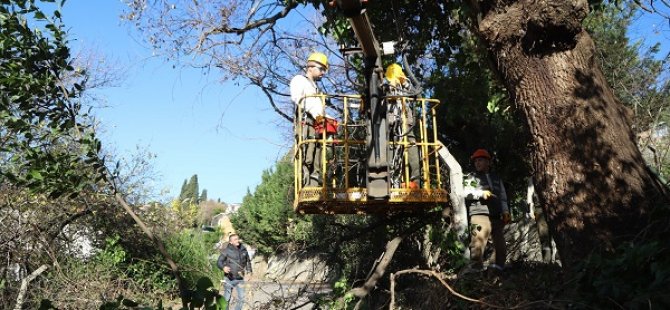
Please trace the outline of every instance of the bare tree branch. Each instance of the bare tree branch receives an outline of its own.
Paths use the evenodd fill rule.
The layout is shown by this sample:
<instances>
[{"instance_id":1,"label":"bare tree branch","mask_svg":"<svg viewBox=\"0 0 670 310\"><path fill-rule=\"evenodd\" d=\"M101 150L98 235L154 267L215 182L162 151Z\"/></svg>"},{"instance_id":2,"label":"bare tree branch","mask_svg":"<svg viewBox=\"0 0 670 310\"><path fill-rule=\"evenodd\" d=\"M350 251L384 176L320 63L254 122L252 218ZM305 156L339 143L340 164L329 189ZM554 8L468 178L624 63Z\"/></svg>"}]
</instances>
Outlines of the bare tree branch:
<instances>
[{"instance_id":1,"label":"bare tree branch","mask_svg":"<svg viewBox=\"0 0 670 310\"><path fill-rule=\"evenodd\" d=\"M281 11L270 17L264 18L247 23L245 26L239 28L235 27L230 27L225 25L213 29L209 32L213 34L218 33L227 33L242 34L250 30L258 28L267 24L272 24L288 15L289 12L297 7L298 3L292 0L288 0L286 4L285 8Z\"/></svg>"},{"instance_id":2,"label":"bare tree branch","mask_svg":"<svg viewBox=\"0 0 670 310\"><path fill-rule=\"evenodd\" d=\"M21 310L24 302L25 294L26 294L29 283L46 270L49 267L46 265L42 265L28 276L22 280L21 285L14 309L15 310Z\"/></svg>"},{"instance_id":3,"label":"bare tree branch","mask_svg":"<svg viewBox=\"0 0 670 310\"><path fill-rule=\"evenodd\" d=\"M79 212L75 213L71 215L64 221L58 225L58 229L54 231L50 234L49 239L51 241L57 237L63 230L66 226L70 224L76 220L84 216L88 215L92 213L92 211L89 206L83 210Z\"/></svg>"},{"instance_id":4,"label":"bare tree branch","mask_svg":"<svg viewBox=\"0 0 670 310\"><path fill-rule=\"evenodd\" d=\"M275 111L277 113L281 116L288 121L292 123L294 119L283 112L276 104L272 95L268 89L268 88L260 84L260 80L258 83L253 83L261 89L268 99L272 107Z\"/></svg>"},{"instance_id":5,"label":"bare tree branch","mask_svg":"<svg viewBox=\"0 0 670 310\"><path fill-rule=\"evenodd\" d=\"M408 236L428 224L422 221L417 221L407 229L403 231L400 235L395 237L387 243L385 250L378 264L374 267L374 271L370 275L362 286L351 289L345 296L348 294L352 294L360 299L357 303L356 308L360 307L363 299L374 289L378 282L384 274L401 242Z\"/></svg>"},{"instance_id":6,"label":"bare tree branch","mask_svg":"<svg viewBox=\"0 0 670 310\"><path fill-rule=\"evenodd\" d=\"M654 0L648 0L644 1L640 0L633 0L633 4L634 3L641 9L646 12L654 14L657 14L662 17L670 20L670 15L661 8L659 8L654 4ZM666 0L661 0L661 4L667 9L669 9L670 7L670 3ZM646 5L648 2L648 6Z\"/></svg>"},{"instance_id":7,"label":"bare tree branch","mask_svg":"<svg viewBox=\"0 0 670 310\"><path fill-rule=\"evenodd\" d=\"M354 288L349 291L358 298L362 298L368 295L375 286L378 281L383 275L386 269L392 260L394 254L404 237L398 236L389 241L386 246L385 252L375 270L361 287Z\"/></svg>"},{"instance_id":8,"label":"bare tree branch","mask_svg":"<svg viewBox=\"0 0 670 310\"><path fill-rule=\"evenodd\" d=\"M478 304L485 307L499 309L518 309L538 307L539 308L562 309L562 308L548 303L544 300L541 300L529 302L525 302L512 307L494 305L481 300L475 299L464 295L458 292L449 285L443 278L442 274L432 270L407 269L390 274L391 300L389 306L390 310L395 309L395 283L397 278L402 275L411 274L422 274L436 279L453 295L464 300ZM575 301L560 300L563 302L573 302ZM553 300L553 302L557 302L558 300Z\"/></svg>"},{"instance_id":9,"label":"bare tree branch","mask_svg":"<svg viewBox=\"0 0 670 310\"><path fill-rule=\"evenodd\" d=\"M137 215L127 203L120 193L116 193L114 196L116 200L141 228L141 229L150 239L156 246L168 264L172 273L173 273L179 289L182 301L182 305L184 308L188 308L186 287L182 280L179 268L169 254L161 240L154 236L152 232Z\"/></svg>"},{"instance_id":10,"label":"bare tree branch","mask_svg":"<svg viewBox=\"0 0 670 310\"><path fill-rule=\"evenodd\" d=\"M399 271L390 275L391 287L391 300L390 304L389 309L394 309L395 305L395 293L394 291L396 278L400 276L405 274L416 273L425 275L436 278L438 281L454 295L464 300L479 304L487 307L494 308L507 308L491 304L463 295L454 290L447 282L442 279L441 275L435 271L429 270L408 269Z\"/></svg>"}]
</instances>

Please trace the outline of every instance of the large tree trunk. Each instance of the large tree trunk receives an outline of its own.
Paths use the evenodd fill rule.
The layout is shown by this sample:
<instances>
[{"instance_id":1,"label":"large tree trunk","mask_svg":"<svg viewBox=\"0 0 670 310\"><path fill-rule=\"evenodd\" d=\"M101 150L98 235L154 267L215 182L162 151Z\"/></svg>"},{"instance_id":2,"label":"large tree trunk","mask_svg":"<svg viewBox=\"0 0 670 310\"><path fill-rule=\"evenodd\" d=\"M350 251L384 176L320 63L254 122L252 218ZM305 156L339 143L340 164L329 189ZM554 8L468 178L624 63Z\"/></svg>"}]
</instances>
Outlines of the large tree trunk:
<instances>
[{"instance_id":1,"label":"large tree trunk","mask_svg":"<svg viewBox=\"0 0 670 310\"><path fill-rule=\"evenodd\" d=\"M531 0L511 1L489 0L480 1L472 0L474 8L479 15L477 27L480 36L487 46L492 62L518 106L526 116L532 136L533 147L532 162L539 195L545 206L561 259L569 267L596 249L608 250L623 242L631 240L648 222L647 216L650 205L657 202L661 190L649 172L635 142L628 110L615 98L596 61L594 43L581 24L588 11L587 0Z\"/></svg>"}]
</instances>

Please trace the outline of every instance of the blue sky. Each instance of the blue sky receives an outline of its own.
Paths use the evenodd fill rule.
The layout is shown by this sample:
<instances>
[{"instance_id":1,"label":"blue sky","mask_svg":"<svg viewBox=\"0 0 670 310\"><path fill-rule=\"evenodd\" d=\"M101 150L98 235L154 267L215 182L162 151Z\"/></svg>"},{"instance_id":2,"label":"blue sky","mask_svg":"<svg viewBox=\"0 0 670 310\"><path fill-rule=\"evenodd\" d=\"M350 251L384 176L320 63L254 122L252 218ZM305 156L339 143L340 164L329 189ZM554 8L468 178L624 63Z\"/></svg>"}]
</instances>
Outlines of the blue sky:
<instances>
[{"instance_id":1,"label":"blue sky","mask_svg":"<svg viewBox=\"0 0 670 310\"><path fill-rule=\"evenodd\" d=\"M657 56L660 58L667 57L670 52L670 21L665 17L658 14L650 14L642 11L633 19L633 23L628 30L628 36L634 40L639 39L643 40L645 46L651 46L657 43L660 43L660 50ZM665 16L670 16L670 9L660 4L657 9L661 10Z\"/></svg>"},{"instance_id":2,"label":"blue sky","mask_svg":"<svg viewBox=\"0 0 670 310\"><path fill-rule=\"evenodd\" d=\"M108 107L96 109L95 113L103 128L101 138L106 146L125 156L136 151L137 145L155 154L154 169L159 175L153 187L157 190L170 190L163 199L178 195L183 181L194 174L198 175L200 189L207 189L209 198L218 198L226 202L241 202L248 187L252 190L259 183L262 171L273 166L274 162L289 150L289 145L283 140L276 126L280 119L270 109L263 94L250 87L237 86L232 82L220 83L216 71L206 75L201 70L176 68L162 57L152 57L152 51L142 42L141 37L130 25L121 21L120 17L124 4L120 1L68 0L62 10L63 20L69 32L73 54L84 49L102 56L106 61L125 69L119 86L95 90L95 95L103 99Z\"/></svg>"},{"instance_id":3,"label":"blue sky","mask_svg":"<svg viewBox=\"0 0 670 310\"><path fill-rule=\"evenodd\" d=\"M289 145L283 139L276 124L281 120L270 108L263 94L252 87L246 88L233 82L220 83L217 71L207 74L195 69L175 68L163 58L153 56L150 48L142 43L142 36L119 18L125 5L119 0L112 1L68 0L62 10L64 23L69 30L71 45L75 53L82 50L92 51L114 65L123 68L123 77L117 87L95 90L96 97L103 98L108 107L97 109L96 114L103 127L102 139L106 146L125 156L136 151L137 145L155 154L154 169L159 174L153 187L157 190L169 190L162 196L163 200L178 195L182 182L194 174L198 174L200 189L207 188L209 197L227 202L241 202L247 188L252 189L259 183L262 171L273 166L274 162L289 150ZM646 45L663 42L663 57L668 53L670 37L668 21L659 16L645 14L631 29L631 36L645 38Z\"/></svg>"}]
</instances>

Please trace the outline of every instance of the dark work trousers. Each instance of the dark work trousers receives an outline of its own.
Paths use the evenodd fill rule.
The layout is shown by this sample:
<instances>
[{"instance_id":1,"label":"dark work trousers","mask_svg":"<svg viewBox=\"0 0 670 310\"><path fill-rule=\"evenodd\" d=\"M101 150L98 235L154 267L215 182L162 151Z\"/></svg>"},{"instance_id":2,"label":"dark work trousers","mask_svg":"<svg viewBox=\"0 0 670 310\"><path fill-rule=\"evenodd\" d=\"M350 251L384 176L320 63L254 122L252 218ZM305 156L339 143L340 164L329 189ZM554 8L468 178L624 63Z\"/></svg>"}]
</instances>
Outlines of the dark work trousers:
<instances>
[{"instance_id":1,"label":"dark work trousers","mask_svg":"<svg viewBox=\"0 0 670 310\"><path fill-rule=\"evenodd\" d=\"M305 185L308 186L319 186L319 180L321 172L321 144L317 142L309 142L302 146L303 154L303 176L307 181ZM319 139L313 126L313 120L307 119L302 127L302 140L311 139Z\"/></svg>"}]
</instances>

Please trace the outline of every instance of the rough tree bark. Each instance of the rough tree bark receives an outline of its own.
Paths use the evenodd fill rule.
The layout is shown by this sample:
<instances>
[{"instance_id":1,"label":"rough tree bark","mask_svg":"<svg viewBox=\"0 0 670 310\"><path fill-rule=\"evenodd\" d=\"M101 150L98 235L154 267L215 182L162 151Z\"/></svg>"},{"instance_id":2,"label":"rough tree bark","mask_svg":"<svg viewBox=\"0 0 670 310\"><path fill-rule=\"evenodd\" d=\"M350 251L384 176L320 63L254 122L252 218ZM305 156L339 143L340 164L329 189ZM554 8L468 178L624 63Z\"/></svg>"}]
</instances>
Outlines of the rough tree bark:
<instances>
[{"instance_id":1,"label":"rough tree bark","mask_svg":"<svg viewBox=\"0 0 670 310\"><path fill-rule=\"evenodd\" d=\"M574 262L584 258L595 249L610 249L633 238L648 222L647 214L650 206L657 202L663 189L654 181L635 143L629 112L614 96L596 61L594 41L582 27L582 21L588 12L587 0L525 0L513 1L491 0L471 0L478 34L485 43L494 66L517 105L525 113L532 136L533 149L531 159L539 195L544 204L564 266L572 266Z\"/></svg>"}]
</instances>

